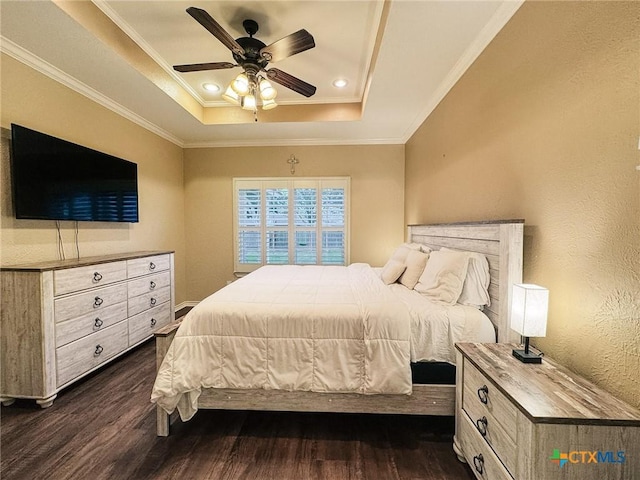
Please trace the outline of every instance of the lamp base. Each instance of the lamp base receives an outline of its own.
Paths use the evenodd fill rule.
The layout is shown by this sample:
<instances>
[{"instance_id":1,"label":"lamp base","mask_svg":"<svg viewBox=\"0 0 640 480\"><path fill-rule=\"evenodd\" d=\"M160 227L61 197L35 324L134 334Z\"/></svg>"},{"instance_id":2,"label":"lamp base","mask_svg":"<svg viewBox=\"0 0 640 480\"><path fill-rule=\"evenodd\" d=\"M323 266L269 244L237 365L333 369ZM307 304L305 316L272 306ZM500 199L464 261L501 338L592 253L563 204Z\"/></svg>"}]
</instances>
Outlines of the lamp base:
<instances>
[{"instance_id":1,"label":"lamp base","mask_svg":"<svg viewBox=\"0 0 640 480\"><path fill-rule=\"evenodd\" d=\"M517 350L513 349L512 352L513 356L522 362L525 363L539 364L542 363L542 357L536 354L531 353L524 350Z\"/></svg>"}]
</instances>

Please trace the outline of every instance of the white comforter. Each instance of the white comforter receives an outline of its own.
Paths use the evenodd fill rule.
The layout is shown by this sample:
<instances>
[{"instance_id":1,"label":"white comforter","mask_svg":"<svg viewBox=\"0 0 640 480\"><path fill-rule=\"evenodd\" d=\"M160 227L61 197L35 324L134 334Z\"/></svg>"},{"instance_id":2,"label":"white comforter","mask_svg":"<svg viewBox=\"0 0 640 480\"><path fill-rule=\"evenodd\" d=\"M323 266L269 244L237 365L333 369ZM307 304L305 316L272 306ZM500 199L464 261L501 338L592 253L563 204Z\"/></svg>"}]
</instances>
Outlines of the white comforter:
<instances>
[{"instance_id":1,"label":"white comforter","mask_svg":"<svg viewBox=\"0 0 640 480\"><path fill-rule=\"evenodd\" d=\"M446 305L435 303L419 293L400 284L392 284L387 287L409 308L411 320L411 337L410 342L411 362L421 362L426 361L447 362L455 365L455 342L465 342L495 343L496 339L495 329L488 317L477 308L458 304L454 305Z\"/></svg>"},{"instance_id":2,"label":"white comforter","mask_svg":"<svg viewBox=\"0 0 640 480\"><path fill-rule=\"evenodd\" d=\"M157 375L151 398L169 413L177 407L182 419L187 420L195 414L201 388L268 389L298 390L320 392L341 392L411 394L410 351L411 320L407 306L382 283L375 272L367 264L353 264L347 267L287 266L265 266L205 299L189 313L179 328Z\"/></svg>"}]
</instances>

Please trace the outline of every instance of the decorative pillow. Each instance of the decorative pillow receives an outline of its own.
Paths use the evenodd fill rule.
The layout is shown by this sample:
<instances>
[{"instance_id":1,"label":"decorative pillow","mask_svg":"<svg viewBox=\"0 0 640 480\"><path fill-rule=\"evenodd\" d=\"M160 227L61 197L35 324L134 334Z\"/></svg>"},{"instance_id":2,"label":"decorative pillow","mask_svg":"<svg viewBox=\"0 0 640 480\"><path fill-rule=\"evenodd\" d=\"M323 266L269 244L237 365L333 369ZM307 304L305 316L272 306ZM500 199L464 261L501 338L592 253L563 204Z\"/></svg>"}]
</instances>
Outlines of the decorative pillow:
<instances>
[{"instance_id":1,"label":"decorative pillow","mask_svg":"<svg viewBox=\"0 0 640 480\"><path fill-rule=\"evenodd\" d=\"M405 243L404 245L411 249L412 250L418 250L425 253L429 253L432 251L428 246L418 243L413 242L415 243Z\"/></svg>"},{"instance_id":2,"label":"decorative pillow","mask_svg":"<svg viewBox=\"0 0 640 480\"><path fill-rule=\"evenodd\" d=\"M469 263L468 255L463 252L440 250L431 253L425 268L414 289L425 296L434 301L450 305L456 304L462 291Z\"/></svg>"},{"instance_id":3,"label":"decorative pillow","mask_svg":"<svg viewBox=\"0 0 640 480\"><path fill-rule=\"evenodd\" d=\"M429 254L416 250L410 250L405 263L406 269L399 279L400 283L410 289L414 288L424 270L429 258Z\"/></svg>"},{"instance_id":4,"label":"decorative pillow","mask_svg":"<svg viewBox=\"0 0 640 480\"><path fill-rule=\"evenodd\" d=\"M405 264L408 255L411 250L408 246L407 244L403 244L399 246L398 246L391 256L390 259L391 260L397 261L402 263Z\"/></svg>"},{"instance_id":5,"label":"decorative pillow","mask_svg":"<svg viewBox=\"0 0 640 480\"><path fill-rule=\"evenodd\" d=\"M480 253L464 252L468 255L469 263L462 291L458 301L461 304L475 307L479 309L490 305L490 298L488 290L490 282L490 278L489 265L486 257ZM441 250L454 251L443 247Z\"/></svg>"},{"instance_id":6,"label":"decorative pillow","mask_svg":"<svg viewBox=\"0 0 640 480\"><path fill-rule=\"evenodd\" d=\"M397 281L406 269L406 265L402 262L396 260L390 259L383 268L381 272L381 278L383 282L387 285L391 284Z\"/></svg>"}]
</instances>

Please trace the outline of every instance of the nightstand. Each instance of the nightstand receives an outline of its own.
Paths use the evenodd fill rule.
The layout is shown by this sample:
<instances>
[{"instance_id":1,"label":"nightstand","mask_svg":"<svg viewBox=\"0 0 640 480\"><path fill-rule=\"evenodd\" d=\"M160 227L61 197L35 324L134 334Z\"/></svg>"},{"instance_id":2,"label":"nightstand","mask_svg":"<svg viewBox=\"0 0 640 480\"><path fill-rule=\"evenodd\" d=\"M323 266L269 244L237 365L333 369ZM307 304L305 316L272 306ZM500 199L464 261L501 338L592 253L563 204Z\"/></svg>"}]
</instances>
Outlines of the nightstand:
<instances>
[{"instance_id":1,"label":"nightstand","mask_svg":"<svg viewBox=\"0 0 640 480\"><path fill-rule=\"evenodd\" d=\"M640 479L640 412L603 390L545 357L542 364L525 364L512 357L512 344L482 344L460 343L456 345L457 362L456 385L456 433L454 439L454 449L461 461L467 461L478 479L523 480L629 480Z\"/></svg>"}]
</instances>

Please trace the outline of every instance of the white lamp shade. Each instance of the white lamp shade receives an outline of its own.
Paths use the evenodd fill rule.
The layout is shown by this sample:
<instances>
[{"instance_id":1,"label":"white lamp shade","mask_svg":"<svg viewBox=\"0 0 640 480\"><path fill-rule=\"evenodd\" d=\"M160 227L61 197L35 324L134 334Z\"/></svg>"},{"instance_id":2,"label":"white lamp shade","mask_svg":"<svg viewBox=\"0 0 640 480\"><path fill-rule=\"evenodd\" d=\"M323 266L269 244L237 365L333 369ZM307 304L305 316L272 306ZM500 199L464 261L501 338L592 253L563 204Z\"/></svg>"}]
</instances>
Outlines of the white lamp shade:
<instances>
[{"instance_id":1,"label":"white lamp shade","mask_svg":"<svg viewBox=\"0 0 640 480\"><path fill-rule=\"evenodd\" d=\"M529 337L545 337L546 331L549 292L546 288L531 284L514 284L512 292L511 317L511 328L522 336Z\"/></svg>"},{"instance_id":2,"label":"white lamp shade","mask_svg":"<svg viewBox=\"0 0 640 480\"><path fill-rule=\"evenodd\" d=\"M250 88L248 77L243 73L241 73L233 80L230 86L238 95L243 96L249 94Z\"/></svg>"},{"instance_id":3,"label":"white lamp shade","mask_svg":"<svg viewBox=\"0 0 640 480\"><path fill-rule=\"evenodd\" d=\"M272 100L277 96L277 92L270 82L264 79L261 79L259 85L260 95L263 100Z\"/></svg>"},{"instance_id":4,"label":"white lamp shade","mask_svg":"<svg viewBox=\"0 0 640 480\"><path fill-rule=\"evenodd\" d=\"M277 107L278 104L273 99L271 100L264 100L262 103L262 109L265 110L269 110L274 108Z\"/></svg>"},{"instance_id":5,"label":"white lamp shade","mask_svg":"<svg viewBox=\"0 0 640 480\"><path fill-rule=\"evenodd\" d=\"M230 103L235 105L239 105L241 104L241 100L239 95L229 86L226 90L225 93L222 94L222 98L229 102Z\"/></svg>"},{"instance_id":6,"label":"white lamp shade","mask_svg":"<svg viewBox=\"0 0 640 480\"><path fill-rule=\"evenodd\" d=\"M255 110L256 108L256 100L254 95L251 94L245 95L242 100L242 108L246 110Z\"/></svg>"}]
</instances>

